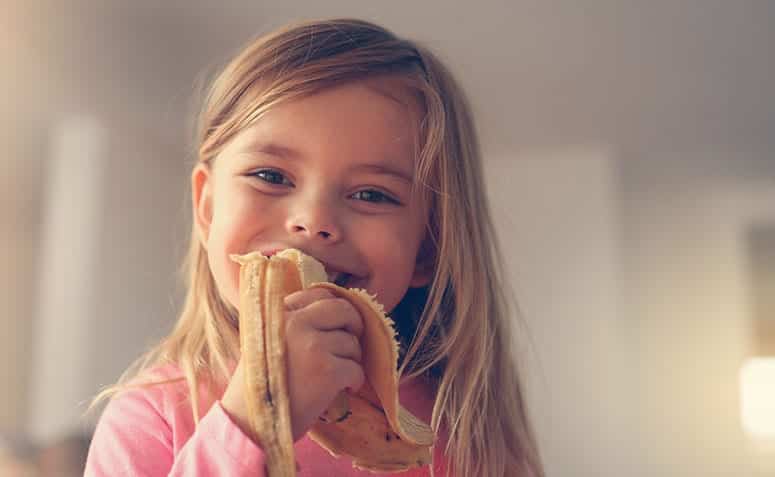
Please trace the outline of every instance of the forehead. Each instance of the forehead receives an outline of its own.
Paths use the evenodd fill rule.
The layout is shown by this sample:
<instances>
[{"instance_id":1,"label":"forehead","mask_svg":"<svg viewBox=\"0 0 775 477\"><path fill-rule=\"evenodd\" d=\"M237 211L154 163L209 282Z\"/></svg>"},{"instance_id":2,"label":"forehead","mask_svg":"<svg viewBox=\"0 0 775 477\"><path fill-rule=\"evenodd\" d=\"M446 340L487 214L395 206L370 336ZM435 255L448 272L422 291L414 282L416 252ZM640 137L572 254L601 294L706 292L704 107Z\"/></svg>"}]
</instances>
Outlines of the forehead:
<instances>
[{"instance_id":1,"label":"forehead","mask_svg":"<svg viewBox=\"0 0 775 477\"><path fill-rule=\"evenodd\" d=\"M283 146L302 155L324 154L328 152L339 155L359 157L386 156L398 160L400 156L412 164L416 150L420 108L417 99L399 80L388 77L382 77L351 82L296 99L284 101L267 110L255 123L241 132L226 146L226 150L250 151L266 143Z\"/></svg>"}]
</instances>

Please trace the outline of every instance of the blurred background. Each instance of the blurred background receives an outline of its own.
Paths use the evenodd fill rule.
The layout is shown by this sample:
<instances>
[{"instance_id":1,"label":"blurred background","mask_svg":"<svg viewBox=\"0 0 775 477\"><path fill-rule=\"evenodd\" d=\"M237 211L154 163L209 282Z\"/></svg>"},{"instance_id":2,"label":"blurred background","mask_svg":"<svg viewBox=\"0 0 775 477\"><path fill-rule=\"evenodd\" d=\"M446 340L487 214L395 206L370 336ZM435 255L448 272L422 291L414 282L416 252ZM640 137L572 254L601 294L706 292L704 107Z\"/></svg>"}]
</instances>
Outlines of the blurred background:
<instances>
[{"instance_id":1,"label":"blurred background","mask_svg":"<svg viewBox=\"0 0 775 477\"><path fill-rule=\"evenodd\" d=\"M453 6L445 2L286 1L282 2L2 1L0 20L0 132L2 264L0 268L0 474L19 475L52 465L77 467L94 420L80 417L99 387L114 382L129 363L172 327L182 293L177 271L189 233L188 173L193 156L193 113L211 74L252 37L294 20L347 15L375 21L436 51L459 79L472 101L482 140L491 201L524 323L514 341L521 351L530 408L549 477L762 476L775 474L775 250L775 2L694 0L663 2L485 0Z\"/></svg>"}]
</instances>

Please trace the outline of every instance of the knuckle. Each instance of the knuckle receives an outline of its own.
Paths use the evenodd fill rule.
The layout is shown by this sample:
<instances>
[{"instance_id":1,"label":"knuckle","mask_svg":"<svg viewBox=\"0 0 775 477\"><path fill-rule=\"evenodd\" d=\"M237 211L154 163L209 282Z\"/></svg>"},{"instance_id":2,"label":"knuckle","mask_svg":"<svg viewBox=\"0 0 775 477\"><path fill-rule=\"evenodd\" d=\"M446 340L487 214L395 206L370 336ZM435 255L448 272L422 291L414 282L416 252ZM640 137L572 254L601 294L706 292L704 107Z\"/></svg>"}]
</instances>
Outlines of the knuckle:
<instances>
[{"instance_id":1,"label":"knuckle","mask_svg":"<svg viewBox=\"0 0 775 477\"><path fill-rule=\"evenodd\" d=\"M358 338L351 334L352 338L352 345L356 361L360 362L362 359L362 351L360 341Z\"/></svg>"},{"instance_id":2,"label":"knuckle","mask_svg":"<svg viewBox=\"0 0 775 477\"><path fill-rule=\"evenodd\" d=\"M325 378L328 382L332 381L332 378L338 374L338 368L337 364L333 358L329 357L327 358L319 360L320 376Z\"/></svg>"},{"instance_id":3,"label":"knuckle","mask_svg":"<svg viewBox=\"0 0 775 477\"><path fill-rule=\"evenodd\" d=\"M305 349L307 353L310 357L310 359L315 359L319 357L322 353L324 349L324 345L320 337L319 333L311 333L305 341Z\"/></svg>"},{"instance_id":4,"label":"knuckle","mask_svg":"<svg viewBox=\"0 0 775 477\"><path fill-rule=\"evenodd\" d=\"M296 339L300 336L308 334L310 328L307 313L290 311L285 316L285 330L287 338Z\"/></svg>"},{"instance_id":5,"label":"knuckle","mask_svg":"<svg viewBox=\"0 0 775 477\"><path fill-rule=\"evenodd\" d=\"M297 315L294 311L287 311L284 317L286 334L294 334L298 331L300 324L300 320L296 319Z\"/></svg>"},{"instance_id":6,"label":"knuckle","mask_svg":"<svg viewBox=\"0 0 775 477\"><path fill-rule=\"evenodd\" d=\"M350 373L350 377L349 381L347 385L353 389L357 389L361 387L365 380L365 374L363 370L362 366L356 363L352 363L352 368Z\"/></svg>"},{"instance_id":7,"label":"knuckle","mask_svg":"<svg viewBox=\"0 0 775 477\"><path fill-rule=\"evenodd\" d=\"M336 306L339 314L346 319L351 322L360 322L361 318L360 314L357 310L352 304L349 300L342 298L337 298Z\"/></svg>"},{"instance_id":8,"label":"knuckle","mask_svg":"<svg viewBox=\"0 0 775 477\"><path fill-rule=\"evenodd\" d=\"M311 296L313 296L319 300L333 298L334 296L330 291L320 287L311 288L306 290Z\"/></svg>"},{"instance_id":9,"label":"knuckle","mask_svg":"<svg viewBox=\"0 0 775 477\"><path fill-rule=\"evenodd\" d=\"M292 311L293 310L297 310L303 308L306 304L307 298L302 291L297 291L286 296L283 300L286 310Z\"/></svg>"},{"instance_id":10,"label":"knuckle","mask_svg":"<svg viewBox=\"0 0 775 477\"><path fill-rule=\"evenodd\" d=\"M333 299L338 307L339 307L344 311L355 311L354 307L353 306L350 301L344 298L340 297L337 297Z\"/></svg>"},{"instance_id":11,"label":"knuckle","mask_svg":"<svg viewBox=\"0 0 775 477\"><path fill-rule=\"evenodd\" d=\"M358 337L354 334L350 332L344 332L344 342L347 348L351 350L360 350L360 341Z\"/></svg>"}]
</instances>

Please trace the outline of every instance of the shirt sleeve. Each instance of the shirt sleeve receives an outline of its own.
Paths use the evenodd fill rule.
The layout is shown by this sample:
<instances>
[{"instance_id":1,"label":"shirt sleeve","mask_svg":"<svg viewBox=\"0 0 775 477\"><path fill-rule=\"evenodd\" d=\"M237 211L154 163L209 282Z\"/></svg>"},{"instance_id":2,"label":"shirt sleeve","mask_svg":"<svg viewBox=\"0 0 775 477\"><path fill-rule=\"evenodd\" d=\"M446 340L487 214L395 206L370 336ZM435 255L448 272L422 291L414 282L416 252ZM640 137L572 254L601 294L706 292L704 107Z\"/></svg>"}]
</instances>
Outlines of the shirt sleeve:
<instances>
[{"instance_id":1,"label":"shirt sleeve","mask_svg":"<svg viewBox=\"0 0 775 477\"><path fill-rule=\"evenodd\" d=\"M215 403L201 420L194 433L175 456L173 446L172 429L164 415L139 390L125 393L111 400L100 419L93 437L85 472L85 477L123 476L142 477L176 477L243 476L264 477L264 455L261 449L236 426L223 409L219 401Z\"/></svg>"}]
</instances>

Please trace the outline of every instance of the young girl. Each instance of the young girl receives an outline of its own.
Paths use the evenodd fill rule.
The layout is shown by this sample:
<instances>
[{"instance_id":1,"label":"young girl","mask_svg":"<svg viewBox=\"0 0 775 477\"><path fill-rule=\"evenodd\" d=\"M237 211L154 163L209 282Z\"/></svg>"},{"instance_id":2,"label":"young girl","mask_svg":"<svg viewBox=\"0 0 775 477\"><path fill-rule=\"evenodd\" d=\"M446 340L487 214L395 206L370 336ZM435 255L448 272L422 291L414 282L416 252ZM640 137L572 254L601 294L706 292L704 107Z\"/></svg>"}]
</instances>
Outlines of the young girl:
<instances>
[{"instance_id":1,"label":"young girl","mask_svg":"<svg viewBox=\"0 0 775 477\"><path fill-rule=\"evenodd\" d=\"M97 398L113 396L97 425L87 465L87 476L263 475L263 450L244 433L247 424L238 334L238 267L228 256L257 250L268 255L285 248L299 248L338 272L346 287L365 288L380 301L396 323L401 343L401 404L429 423L437 434L432 466L408 471L406 476L544 476L527 415L511 349L511 320L498 251L482 183L480 155L471 114L460 89L436 57L423 48L370 23L356 20L331 20L294 25L261 38L247 46L215 80L200 117L199 156L192 173L193 229L188 262L188 292L180 318L171 334ZM360 316L350 305L321 290L303 290L286 298L286 333L288 388L297 460L301 476L351 476L374 475L353 469L348 459L335 459L305 435L307 430L342 388L358 389L365 379L360 364Z\"/></svg>"}]
</instances>

